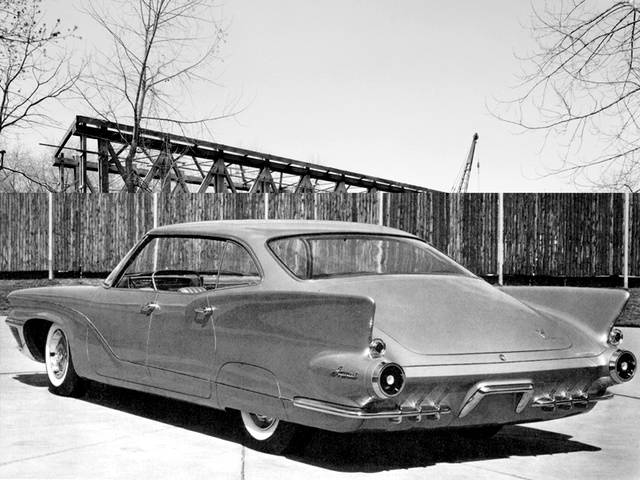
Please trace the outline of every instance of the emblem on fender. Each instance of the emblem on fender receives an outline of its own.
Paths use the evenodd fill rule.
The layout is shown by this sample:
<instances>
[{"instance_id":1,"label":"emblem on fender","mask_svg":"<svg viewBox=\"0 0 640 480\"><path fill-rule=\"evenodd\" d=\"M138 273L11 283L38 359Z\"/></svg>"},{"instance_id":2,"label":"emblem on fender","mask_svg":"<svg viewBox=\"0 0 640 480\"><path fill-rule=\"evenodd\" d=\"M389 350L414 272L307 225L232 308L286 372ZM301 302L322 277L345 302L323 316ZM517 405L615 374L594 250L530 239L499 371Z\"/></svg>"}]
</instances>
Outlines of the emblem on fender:
<instances>
[{"instance_id":1,"label":"emblem on fender","mask_svg":"<svg viewBox=\"0 0 640 480\"><path fill-rule=\"evenodd\" d=\"M337 369L331 372L331 376L334 377L350 379L354 379L354 380L358 378L358 372L345 370L343 366L339 366Z\"/></svg>"}]
</instances>

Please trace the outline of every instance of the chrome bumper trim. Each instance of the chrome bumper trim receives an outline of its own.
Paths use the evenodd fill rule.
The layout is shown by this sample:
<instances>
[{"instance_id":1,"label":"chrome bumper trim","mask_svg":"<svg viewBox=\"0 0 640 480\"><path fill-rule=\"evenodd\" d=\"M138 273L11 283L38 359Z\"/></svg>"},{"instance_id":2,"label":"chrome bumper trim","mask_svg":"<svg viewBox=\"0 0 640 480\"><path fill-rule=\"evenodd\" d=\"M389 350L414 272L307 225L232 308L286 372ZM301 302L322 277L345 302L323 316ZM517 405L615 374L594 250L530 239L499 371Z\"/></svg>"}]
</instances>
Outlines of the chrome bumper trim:
<instances>
[{"instance_id":1,"label":"chrome bumper trim","mask_svg":"<svg viewBox=\"0 0 640 480\"><path fill-rule=\"evenodd\" d=\"M5 323L9 326L18 327L18 328L23 326L24 325L24 321L17 320L12 318L8 316L5 320Z\"/></svg>"},{"instance_id":2,"label":"chrome bumper trim","mask_svg":"<svg viewBox=\"0 0 640 480\"><path fill-rule=\"evenodd\" d=\"M361 408L334 404L317 400L299 397L293 398L293 405L300 408L336 416L355 419L389 419L400 422L402 418L409 417L418 421L423 417L434 420L439 420L441 415L451 413L451 409L447 406L432 405L417 407L404 407L376 412L372 412L366 411Z\"/></svg>"},{"instance_id":3,"label":"chrome bumper trim","mask_svg":"<svg viewBox=\"0 0 640 480\"><path fill-rule=\"evenodd\" d=\"M458 417L463 418L473 411L477 406L486 396L502 394L522 394L522 395L515 409L516 413L521 413L524 409L533 395L534 389L531 381L527 380L521 381L489 382L482 382L475 385L470 389L462 403L462 407L459 413Z\"/></svg>"},{"instance_id":4,"label":"chrome bumper trim","mask_svg":"<svg viewBox=\"0 0 640 480\"><path fill-rule=\"evenodd\" d=\"M589 396L581 393L572 395L564 393L555 396L552 398L547 396L536 398L533 402L531 406L535 408L540 408L544 411L554 411L558 409L568 410L574 408L587 408L589 404L593 404L599 401L610 400L614 394L608 393L598 396Z\"/></svg>"}]
</instances>

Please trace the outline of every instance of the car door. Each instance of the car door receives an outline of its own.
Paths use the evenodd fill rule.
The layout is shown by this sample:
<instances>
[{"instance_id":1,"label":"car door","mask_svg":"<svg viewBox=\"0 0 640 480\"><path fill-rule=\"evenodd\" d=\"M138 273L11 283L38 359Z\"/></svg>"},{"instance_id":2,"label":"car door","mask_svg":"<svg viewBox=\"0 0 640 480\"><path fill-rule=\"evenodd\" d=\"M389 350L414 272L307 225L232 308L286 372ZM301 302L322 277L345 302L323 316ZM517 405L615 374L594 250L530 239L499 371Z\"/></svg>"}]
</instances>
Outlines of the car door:
<instances>
[{"instance_id":1,"label":"car door","mask_svg":"<svg viewBox=\"0 0 640 480\"><path fill-rule=\"evenodd\" d=\"M146 357L146 345L150 318L149 311L145 314L145 305L153 304L157 293L153 291L136 290L112 289L103 288L96 294L86 312L105 344L118 359L144 365Z\"/></svg>"},{"instance_id":2,"label":"car door","mask_svg":"<svg viewBox=\"0 0 640 480\"><path fill-rule=\"evenodd\" d=\"M149 375L146 366L147 342L150 322L157 294L153 287L151 277L153 266L153 243L143 244L124 268L112 286L100 289L91 300L84 312L95 328L89 330L87 347L91 364L97 373L110 377L133 381L139 383L149 383Z\"/></svg>"},{"instance_id":3,"label":"car door","mask_svg":"<svg viewBox=\"0 0 640 480\"><path fill-rule=\"evenodd\" d=\"M215 349L215 338L208 301L205 294L194 294L166 291L160 291L156 299L157 309L152 315L149 333L147 361L153 385L165 389L208 399L211 395L211 372Z\"/></svg>"},{"instance_id":4,"label":"car door","mask_svg":"<svg viewBox=\"0 0 640 480\"><path fill-rule=\"evenodd\" d=\"M153 386L197 397L208 398L212 394L211 379L215 349L215 334L212 322L212 310L207 299L207 291L215 289L219 274L219 267L226 243L223 239L182 237L167 237L159 239L159 253L157 259L155 282L158 293L155 302L157 306L151 316L147 350L147 362Z\"/></svg>"}]
</instances>

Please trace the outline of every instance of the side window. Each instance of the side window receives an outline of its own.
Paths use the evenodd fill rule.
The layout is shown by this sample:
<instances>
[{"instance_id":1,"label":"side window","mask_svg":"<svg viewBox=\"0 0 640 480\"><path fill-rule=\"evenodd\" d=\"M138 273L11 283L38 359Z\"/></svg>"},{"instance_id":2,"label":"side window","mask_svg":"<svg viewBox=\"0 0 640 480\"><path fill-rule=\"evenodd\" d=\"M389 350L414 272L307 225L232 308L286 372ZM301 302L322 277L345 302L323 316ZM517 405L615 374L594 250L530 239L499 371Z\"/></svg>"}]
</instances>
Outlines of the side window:
<instances>
[{"instance_id":1,"label":"side window","mask_svg":"<svg viewBox=\"0 0 640 480\"><path fill-rule=\"evenodd\" d=\"M219 276L217 288L257 283L260 279L260 275L257 267L253 259L247 250L240 245L231 241L228 241L225 248Z\"/></svg>"},{"instance_id":2,"label":"side window","mask_svg":"<svg viewBox=\"0 0 640 480\"><path fill-rule=\"evenodd\" d=\"M218 276L226 244L226 240L188 237L156 237L144 246L125 270L117 284L117 288L150 289L176 291L187 293L195 293L216 288Z\"/></svg>"},{"instance_id":3,"label":"side window","mask_svg":"<svg viewBox=\"0 0 640 480\"><path fill-rule=\"evenodd\" d=\"M246 249L237 243L221 239L186 237L156 237L146 244L130 263L118 281L116 288L146 289L153 290L176 291L183 293L200 293L207 290L255 283L260 280L259 271L253 259Z\"/></svg>"}]
</instances>

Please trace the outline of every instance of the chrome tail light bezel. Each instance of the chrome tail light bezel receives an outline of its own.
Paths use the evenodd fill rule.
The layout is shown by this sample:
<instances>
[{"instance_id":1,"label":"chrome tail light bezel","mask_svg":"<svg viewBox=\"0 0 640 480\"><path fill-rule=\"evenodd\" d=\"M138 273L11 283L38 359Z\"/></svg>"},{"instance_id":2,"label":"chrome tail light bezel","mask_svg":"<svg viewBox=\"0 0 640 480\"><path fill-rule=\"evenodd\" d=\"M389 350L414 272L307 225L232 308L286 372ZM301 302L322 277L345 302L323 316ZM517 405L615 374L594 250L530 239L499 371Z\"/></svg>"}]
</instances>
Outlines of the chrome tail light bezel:
<instances>
[{"instance_id":1,"label":"chrome tail light bezel","mask_svg":"<svg viewBox=\"0 0 640 480\"><path fill-rule=\"evenodd\" d=\"M613 327L610 331L608 335L607 341L609 345L616 346L620 345L622 343L624 336L622 331L618 328Z\"/></svg>"},{"instance_id":2,"label":"chrome tail light bezel","mask_svg":"<svg viewBox=\"0 0 640 480\"><path fill-rule=\"evenodd\" d=\"M406 375L401 366L395 363L381 362L374 369L372 375L371 382L373 390L376 396L382 399L393 398L400 394L404 389L406 382ZM392 381L388 381L388 377L392 377Z\"/></svg>"},{"instance_id":3,"label":"chrome tail light bezel","mask_svg":"<svg viewBox=\"0 0 640 480\"><path fill-rule=\"evenodd\" d=\"M609 373L614 382L618 383L624 383L629 381L634 377L637 366L637 361L635 356L632 352L625 350L616 350L611 357L609 363Z\"/></svg>"},{"instance_id":4,"label":"chrome tail light bezel","mask_svg":"<svg viewBox=\"0 0 640 480\"><path fill-rule=\"evenodd\" d=\"M375 359L382 357L386 351L386 344L382 339L378 338L374 338L369 345L369 354L370 358Z\"/></svg>"}]
</instances>

